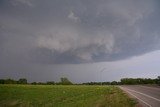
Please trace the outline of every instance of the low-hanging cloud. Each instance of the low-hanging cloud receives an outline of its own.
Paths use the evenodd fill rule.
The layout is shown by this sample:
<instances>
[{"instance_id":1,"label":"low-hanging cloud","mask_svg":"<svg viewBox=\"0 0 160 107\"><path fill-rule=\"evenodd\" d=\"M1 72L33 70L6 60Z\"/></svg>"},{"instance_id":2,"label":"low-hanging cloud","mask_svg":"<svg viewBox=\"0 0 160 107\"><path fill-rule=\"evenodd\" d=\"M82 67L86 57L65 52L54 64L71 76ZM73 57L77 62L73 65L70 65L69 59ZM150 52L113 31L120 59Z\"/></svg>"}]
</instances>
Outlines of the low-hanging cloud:
<instances>
[{"instance_id":1,"label":"low-hanging cloud","mask_svg":"<svg viewBox=\"0 0 160 107\"><path fill-rule=\"evenodd\" d=\"M160 49L160 38L159 33L160 29L159 22L160 14L156 14L159 8L156 6L157 1L143 0L138 1L132 0L120 0L113 1L109 0L105 1L92 1L88 0L84 1L49 1L45 2L40 0L35 1L27 0L17 0L11 2L5 1L4 5L1 9L0 26L0 35L0 50L1 48L0 57L3 62L11 62L10 60L16 60L17 62L36 63L48 64L67 63L85 63L90 62L113 61L120 60L134 56L140 55L145 53ZM35 6L21 7L20 5L24 4L31 5L31 3ZM18 2L18 6L13 5L15 1L16 5ZM10 7L7 7L7 3L11 5ZM5 14L8 12L10 14Z\"/></svg>"},{"instance_id":2,"label":"low-hanging cloud","mask_svg":"<svg viewBox=\"0 0 160 107\"><path fill-rule=\"evenodd\" d=\"M93 61L92 56L94 55L98 55L100 52L105 53L112 53L112 52L114 45L114 39L113 35L109 34L106 32L97 32L97 34L95 35L85 34L84 36L80 31L76 31L76 29L67 27L64 27L55 29L48 31L41 36L40 35L37 39L37 44L39 48L46 48L52 51L53 54L57 52L60 54L64 54L69 52L71 55L80 60L83 60L87 62ZM51 33L48 33L49 32Z\"/></svg>"}]
</instances>

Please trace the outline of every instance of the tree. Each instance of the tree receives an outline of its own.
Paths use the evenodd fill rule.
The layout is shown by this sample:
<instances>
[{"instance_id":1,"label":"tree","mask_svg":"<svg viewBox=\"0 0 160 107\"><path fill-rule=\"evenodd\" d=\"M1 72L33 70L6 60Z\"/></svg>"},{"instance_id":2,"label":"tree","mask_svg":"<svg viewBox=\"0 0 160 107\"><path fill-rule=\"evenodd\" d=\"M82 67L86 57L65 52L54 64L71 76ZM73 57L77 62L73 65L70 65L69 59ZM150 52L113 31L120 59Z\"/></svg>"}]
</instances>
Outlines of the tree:
<instances>
[{"instance_id":1,"label":"tree","mask_svg":"<svg viewBox=\"0 0 160 107\"><path fill-rule=\"evenodd\" d=\"M73 83L72 82L67 79L69 78L64 77L60 79L62 80L61 81L60 84L65 85L72 85Z\"/></svg>"},{"instance_id":2,"label":"tree","mask_svg":"<svg viewBox=\"0 0 160 107\"><path fill-rule=\"evenodd\" d=\"M49 81L45 84L50 85L55 85L55 82L53 81Z\"/></svg>"},{"instance_id":3,"label":"tree","mask_svg":"<svg viewBox=\"0 0 160 107\"><path fill-rule=\"evenodd\" d=\"M0 84L4 84L5 82L5 80L4 79L0 79Z\"/></svg>"},{"instance_id":4,"label":"tree","mask_svg":"<svg viewBox=\"0 0 160 107\"><path fill-rule=\"evenodd\" d=\"M12 79L6 79L4 82L4 84L16 84L18 82Z\"/></svg>"},{"instance_id":5,"label":"tree","mask_svg":"<svg viewBox=\"0 0 160 107\"><path fill-rule=\"evenodd\" d=\"M18 84L27 84L27 79L23 78L21 78L18 80Z\"/></svg>"},{"instance_id":6,"label":"tree","mask_svg":"<svg viewBox=\"0 0 160 107\"><path fill-rule=\"evenodd\" d=\"M113 81L112 80L111 85L118 85L118 82L117 81Z\"/></svg>"},{"instance_id":7,"label":"tree","mask_svg":"<svg viewBox=\"0 0 160 107\"><path fill-rule=\"evenodd\" d=\"M37 83L35 82L30 83L33 85L37 85Z\"/></svg>"},{"instance_id":8,"label":"tree","mask_svg":"<svg viewBox=\"0 0 160 107\"><path fill-rule=\"evenodd\" d=\"M160 85L160 75L159 77L158 75L157 80L158 85Z\"/></svg>"}]
</instances>

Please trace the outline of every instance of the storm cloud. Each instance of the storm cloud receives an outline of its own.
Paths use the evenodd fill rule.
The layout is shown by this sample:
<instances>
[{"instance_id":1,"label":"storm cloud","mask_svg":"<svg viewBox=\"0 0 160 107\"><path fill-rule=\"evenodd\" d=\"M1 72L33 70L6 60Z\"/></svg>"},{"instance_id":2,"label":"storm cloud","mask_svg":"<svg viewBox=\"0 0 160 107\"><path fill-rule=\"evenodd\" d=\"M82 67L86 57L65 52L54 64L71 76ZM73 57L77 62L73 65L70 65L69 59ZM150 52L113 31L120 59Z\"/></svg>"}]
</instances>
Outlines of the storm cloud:
<instances>
[{"instance_id":1,"label":"storm cloud","mask_svg":"<svg viewBox=\"0 0 160 107\"><path fill-rule=\"evenodd\" d=\"M71 73L75 75L70 77L74 79L79 78L75 76L81 72L76 70L83 68L89 69L87 66L91 68L103 65L102 62L112 66L108 69L114 68L113 66L119 61L127 60L160 50L160 11L160 4L159 0L88 0L64 0L66 1L56 0L2 0L0 2L0 71L1 77L8 77L8 75L16 77L27 77L33 80L32 75L42 74L47 76L44 80L51 75L51 71L55 75L54 78L58 78L55 74L60 75L60 68L64 74L66 70L76 71ZM91 70L88 70L86 73L95 72ZM85 75L85 69L84 70L81 77ZM93 78L98 74L94 73ZM102 67L96 68L101 70Z\"/></svg>"},{"instance_id":2,"label":"storm cloud","mask_svg":"<svg viewBox=\"0 0 160 107\"><path fill-rule=\"evenodd\" d=\"M159 8L157 4L158 1L143 0L137 1L130 0L114 1L109 0L107 1L99 0L101 1L92 1L88 0L74 1L71 0L67 1L49 1L45 2L40 0L39 1L25 0L10 0L6 1L1 1L1 10L0 25L1 23L0 31L1 35L0 37L1 43L0 47L1 51L1 59L7 57L6 61L14 60L19 61L19 60L32 62L39 63L77 63L90 62L111 61L118 60L135 56L143 54L152 51L160 49L160 38L159 34L160 28L159 26L160 22L158 21L160 17L157 13ZM8 56L5 54L9 54Z\"/></svg>"},{"instance_id":3,"label":"storm cloud","mask_svg":"<svg viewBox=\"0 0 160 107\"><path fill-rule=\"evenodd\" d=\"M0 14L0 49L1 49L0 53L1 61L6 62L4 61L10 62L16 60L17 62L26 61L24 62L43 63L49 63L53 64L62 63L85 63L90 62L113 61L120 60L131 57L140 55L149 52L160 49L160 38L159 33L160 29L159 14L157 14L159 9L158 5L159 1L142 0L138 1L132 0L118 0L114 1L110 0L102 0L98 1L94 0L85 0L73 1L75 0L63 1L55 0L51 1L33 0L7 0L1 1Z\"/></svg>"}]
</instances>

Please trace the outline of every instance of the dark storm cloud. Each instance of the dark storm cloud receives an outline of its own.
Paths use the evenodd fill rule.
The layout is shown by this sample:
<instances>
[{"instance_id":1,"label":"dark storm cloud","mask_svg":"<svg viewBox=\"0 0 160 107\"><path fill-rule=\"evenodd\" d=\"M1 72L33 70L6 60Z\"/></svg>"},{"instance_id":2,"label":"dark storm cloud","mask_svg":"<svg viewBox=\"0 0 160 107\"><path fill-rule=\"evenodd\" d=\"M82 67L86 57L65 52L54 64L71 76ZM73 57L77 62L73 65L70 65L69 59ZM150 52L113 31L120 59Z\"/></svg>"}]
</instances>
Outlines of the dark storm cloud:
<instances>
[{"instance_id":1,"label":"dark storm cloud","mask_svg":"<svg viewBox=\"0 0 160 107\"><path fill-rule=\"evenodd\" d=\"M160 50L160 38L159 34L160 28L160 23L159 4L158 0L152 0L154 1L146 0L114 0L116 1L108 0L81 0L77 1L73 0L68 1L52 0L54 1L32 0L7 0L5 1L1 1L0 14L0 63L6 66L11 63L18 64L24 63L28 64L33 63L52 64L67 63L73 63L71 64L80 63L94 62L109 61L113 61L120 60L147 53L156 50Z\"/></svg>"}]
</instances>

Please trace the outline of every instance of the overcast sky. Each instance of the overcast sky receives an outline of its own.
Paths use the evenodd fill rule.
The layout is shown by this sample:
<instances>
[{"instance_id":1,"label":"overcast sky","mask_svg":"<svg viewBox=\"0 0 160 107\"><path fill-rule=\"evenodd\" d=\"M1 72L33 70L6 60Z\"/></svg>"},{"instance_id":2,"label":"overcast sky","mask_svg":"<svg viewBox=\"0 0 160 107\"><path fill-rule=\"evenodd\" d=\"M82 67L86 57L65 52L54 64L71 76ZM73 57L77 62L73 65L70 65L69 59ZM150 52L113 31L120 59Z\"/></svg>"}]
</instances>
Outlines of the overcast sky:
<instances>
[{"instance_id":1,"label":"overcast sky","mask_svg":"<svg viewBox=\"0 0 160 107\"><path fill-rule=\"evenodd\" d=\"M71 81L76 82L101 81L107 81L120 80L120 78L129 77L137 77L156 78L160 73L160 0L0 0L0 78L11 78L16 79L23 78L27 78L30 82L35 81L59 81L59 77L68 77Z\"/></svg>"}]
</instances>

